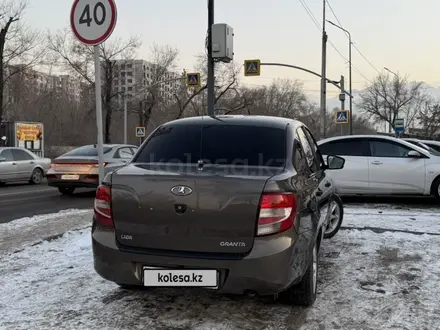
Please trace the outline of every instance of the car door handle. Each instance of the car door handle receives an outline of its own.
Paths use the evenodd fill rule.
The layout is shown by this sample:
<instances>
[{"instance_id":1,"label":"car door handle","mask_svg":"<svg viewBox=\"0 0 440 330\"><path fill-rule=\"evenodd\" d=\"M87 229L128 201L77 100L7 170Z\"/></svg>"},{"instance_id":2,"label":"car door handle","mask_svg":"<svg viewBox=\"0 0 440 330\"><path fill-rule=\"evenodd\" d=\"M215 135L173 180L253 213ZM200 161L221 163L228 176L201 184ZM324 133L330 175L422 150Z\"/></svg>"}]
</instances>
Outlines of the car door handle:
<instances>
[{"instance_id":1,"label":"car door handle","mask_svg":"<svg viewBox=\"0 0 440 330\"><path fill-rule=\"evenodd\" d=\"M384 164L380 161L374 161L370 163L374 165L379 165Z\"/></svg>"},{"instance_id":2,"label":"car door handle","mask_svg":"<svg viewBox=\"0 0 440 330\"><path fill-rule=\"evenodd\" d=\"M325 188L326 186L327 188L331 186L331 183L330 182L326 182L325 184Z\"/></svg>"},{"instance_id":3,"label":"car door handle","mask_svg":"<svg viewBox=\"0 0 440 330\"><path fill-rule=\"evenodd\" d=\"M15 162L13 162L12 165L17 165L17 163Z\"/></svg>"},{"instance_id":4,"label":"car door handle","mask_svg":"<svg viewBox=\"0 0 440 330\"><path fill-rule=\"evenodd\" d=\"M35 164L35 162L33 161L31 161L30 164Z\"/></svg>"}]
</instances>

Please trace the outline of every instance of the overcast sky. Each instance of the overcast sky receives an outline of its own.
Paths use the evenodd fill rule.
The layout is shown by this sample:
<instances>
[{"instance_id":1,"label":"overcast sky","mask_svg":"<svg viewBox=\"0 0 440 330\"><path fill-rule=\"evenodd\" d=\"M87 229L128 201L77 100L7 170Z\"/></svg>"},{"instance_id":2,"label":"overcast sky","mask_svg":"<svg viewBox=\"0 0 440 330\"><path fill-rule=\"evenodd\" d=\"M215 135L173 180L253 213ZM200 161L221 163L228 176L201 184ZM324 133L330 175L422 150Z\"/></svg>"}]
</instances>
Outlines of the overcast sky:
<instances>
[{"instance_id":1,"label":"overcast sky","mask_svg":"<svg viewBox=\"0 0 440 330\"><path fill-rule=\"evenodd\" d=\"M439 24L440 0L370 0L366 1L328 0L344 28L350 31L355 45L369 61L371 65L353 47L353 88L360 88L386 66L397 73L408 74L412 80L423 80L434 86L440 86L440 72L439 57L440 51ZM234 28L235 58L240 63L249 58L259 58L263 61L288 63L320 72L321 60L321 33L299 0L215 0L215 23L226 23ZM180 50L179 68L193 69L195 55L203 51L207 25L207 0L116 0L118 8L118 22L113 36L142 35L143 46L137 57L148 59L151 43L168 44ZM27 21L36 28L55 30L68 26L72 0L28 0ZM261 76L243 79L246 84L266 84L278 77L288 77L301 79L310 95L319 92L319 79L305 73L290 69L263 67ZM328 78L339 80L341 73L348 81L348 63L328 44ZM343 32L327 23L327 32L330 40L343 56L348 57L348 40ZM322 19L322 0L303 0L321 25ZM327 19L337 22L329 7ZM337 95L337 90L329 86L329 96Z\"/></svg>"}]
</instances>

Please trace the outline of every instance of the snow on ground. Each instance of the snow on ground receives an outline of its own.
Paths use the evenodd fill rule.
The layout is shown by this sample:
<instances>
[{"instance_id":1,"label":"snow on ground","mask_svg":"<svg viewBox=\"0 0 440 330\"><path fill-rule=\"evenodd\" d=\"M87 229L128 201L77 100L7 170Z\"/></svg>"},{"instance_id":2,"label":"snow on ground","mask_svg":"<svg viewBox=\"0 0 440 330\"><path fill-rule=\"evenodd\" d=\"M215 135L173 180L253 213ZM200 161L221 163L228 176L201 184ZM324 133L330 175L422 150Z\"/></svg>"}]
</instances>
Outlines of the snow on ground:
<instances>
[{"instance_id":1,"label":"snow on ground","mask_svg":"<svg viewBox=\"0 0 440 330\"><path fill-rule=\"evenodd\" d=\"M252 299L220 295L213 292L194 289L150 289L134 292L123 290L99 277L94 271L91 249L90 228L68 233L58 239L28 247L22 251L5 255L1 261L0 276L0 329L213 329L217 330L236 329L293 329L306 330L345 329L399 329L436 330L440 324L440 286L440 237L433 235L419 235L392 232L376 233L369 230L342 230L333 239L324 241L320 257L318 297L314 306L309 309L282 305L268 298ZM359 221L371 221L372 215L364 210L350 212L347 207L346 222ZM399 222L400 218L390 216L389 223ZM420 217L417 221L422 227L427 217Z\"/></svg>"},{"instance_id":2,"label":"snow on ground","mask_svg":"<svg viewBox=\"0 0 440 330\"><path fill-rule=\"evenodd\" d=\"M0 251L3 253L17 250L27 245L38 242L42 239L57 235L72 230L84 228L91 224L92 214L92 210L69 209L52 214L38 215L38 216L22 218L8 223L0 224Z\"/></svg>"},{"instance_id":3,"label":"snow on ground","mask_svg":"<svg viewBox=\"0 0 440 330\"><path fill-rule=\"evenodd\" d=\"M355 228L362 228L369 227L394 230L405 230L420 233L435 233L440 235L440 209L435 209L411 210L405 211L397 209L382 207L362 207L358 208L351 205L346 205L344 208L344 213L345 215L343 225L344 227Z\"/></svg>"}]
</instances>

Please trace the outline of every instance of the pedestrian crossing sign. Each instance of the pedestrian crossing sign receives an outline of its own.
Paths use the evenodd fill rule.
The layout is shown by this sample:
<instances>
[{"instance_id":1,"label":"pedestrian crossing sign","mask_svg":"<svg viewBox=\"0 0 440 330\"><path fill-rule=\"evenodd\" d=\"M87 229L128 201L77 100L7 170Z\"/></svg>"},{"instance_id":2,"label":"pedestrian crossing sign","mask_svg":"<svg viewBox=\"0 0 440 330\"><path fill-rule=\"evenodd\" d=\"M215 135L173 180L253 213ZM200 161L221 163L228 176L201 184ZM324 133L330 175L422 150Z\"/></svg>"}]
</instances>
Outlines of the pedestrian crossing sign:
<instances>
[{"instance_id":1,"label":"pedestrian crossing sign","mask_svg":"<svg viewBox=\"0 0 440 330\"><path fill-rule=\"evenodd\" d=\"M201 73L187 73L186 81L187 87L194 87L199 88L201 87L200 74Z\"/></svg>"},{"instance_id":2,"label":"pedestrian crossing sign","mask_svg":"<svg viewBox=\"0 0 440 330\"><path fill-rule=\"evenodd\" d=\"M349 118L348 111L346 110L338 110L340 111L336 111L335 115L336 119L335 117L336 124L346 124L349 122Z\"/></svg>"},{"instance_id":3,"label":"pedestrian crossing sign","mask_svg":"<svg viewBox=\"0 0 440 330\"><path fill-rule=\"evenodd\" d=\"M145 127L136 127L136 137L138 138L145 137Z\"/></svg>"},{"instance_id":4,"label":"pedestrian crossing sign","mask_svg":"<svg viewBox=\"0 0 440 330\"><path fill-rule=\"evenodd\" d=\"M255 59L253 60L245 60L244 65L244 72L245 76L260 76L260 70L261 62L259 59Z\"/></svg>"}]
</instances>

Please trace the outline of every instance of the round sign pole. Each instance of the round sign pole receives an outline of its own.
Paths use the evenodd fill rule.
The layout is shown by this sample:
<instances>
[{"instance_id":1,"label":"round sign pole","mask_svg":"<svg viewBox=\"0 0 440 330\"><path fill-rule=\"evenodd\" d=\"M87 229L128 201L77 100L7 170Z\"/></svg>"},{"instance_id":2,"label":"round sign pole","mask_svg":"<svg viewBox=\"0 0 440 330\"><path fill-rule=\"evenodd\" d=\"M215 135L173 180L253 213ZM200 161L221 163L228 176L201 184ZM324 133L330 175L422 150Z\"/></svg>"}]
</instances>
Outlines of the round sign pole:
<instances>
[{"instance_id":1,"label":"round sign pole","mask_svg":"<svg viewBox=\"0 0 440 330\"><path fill-rule=\"evenodd\" d=\"M109 38L116 26L117 16L117 10L114 0L75 0L72 7L70 17L72 32L79 41L86 45L94 47L95 77L96 116L97 124L97 144L98 154L99 176L99 183L101 184L104 178L103 145L103 130L102 109L101 86L101 71L100 50L99 45Z\"/></svg>"}]
</instances>

